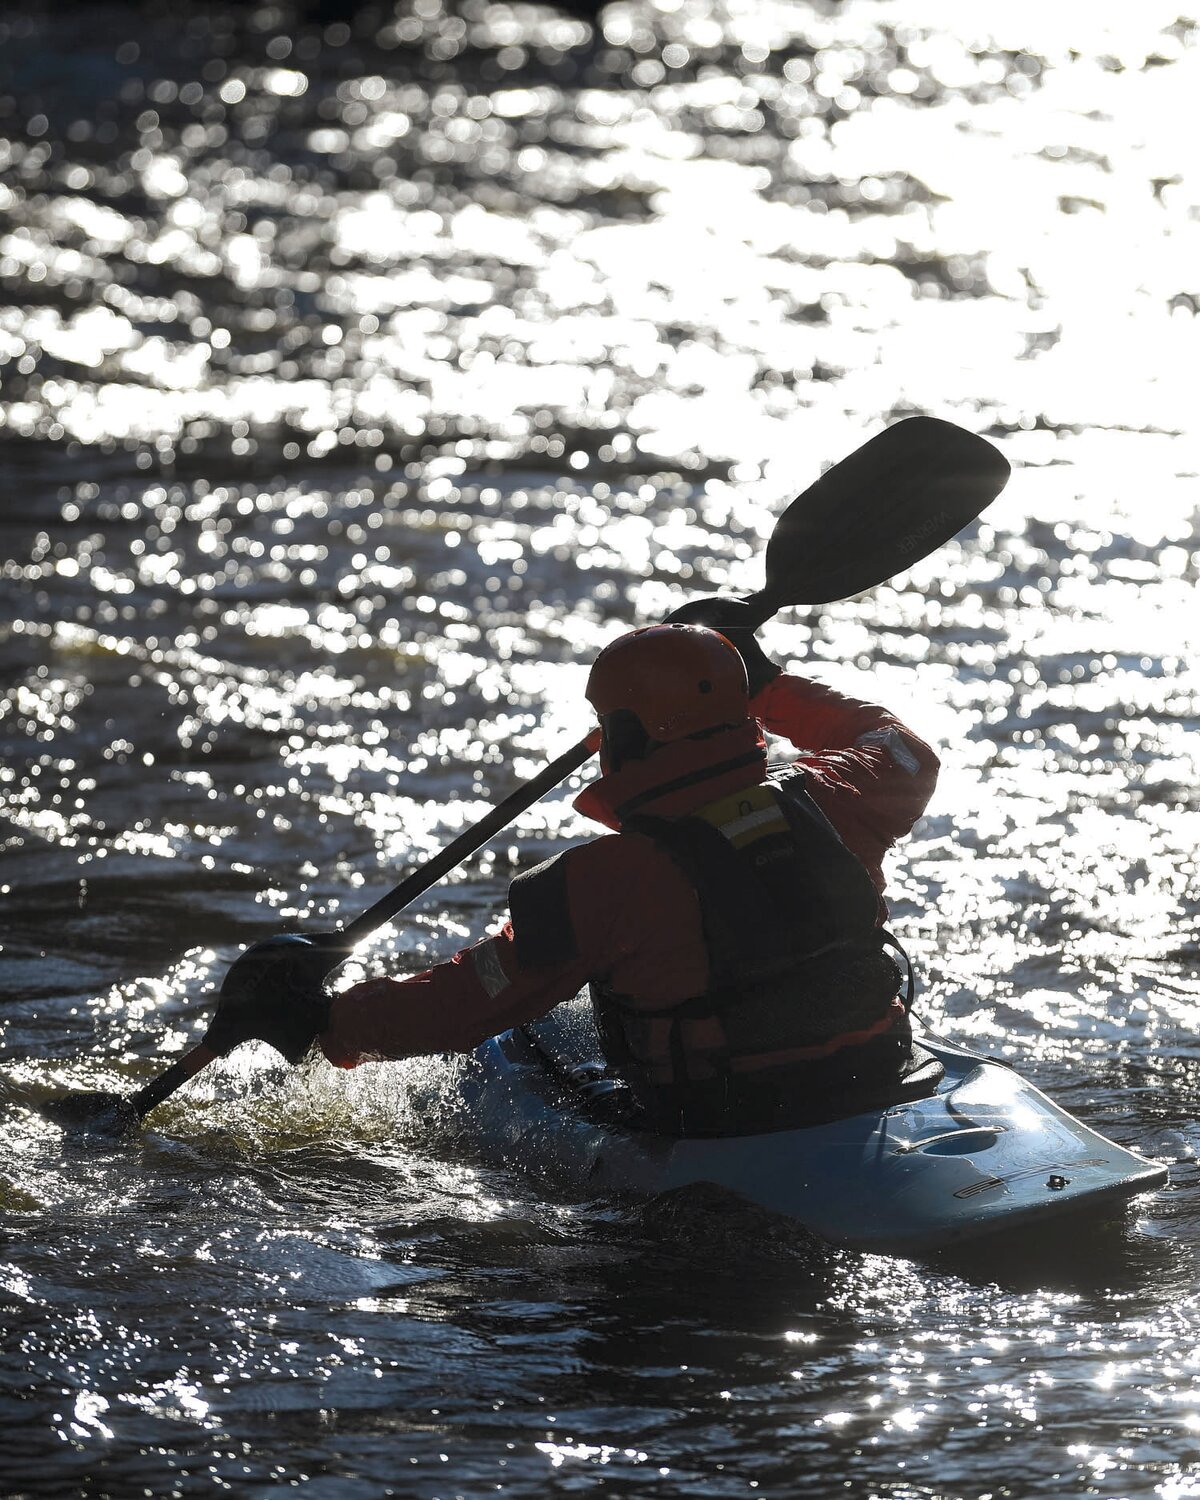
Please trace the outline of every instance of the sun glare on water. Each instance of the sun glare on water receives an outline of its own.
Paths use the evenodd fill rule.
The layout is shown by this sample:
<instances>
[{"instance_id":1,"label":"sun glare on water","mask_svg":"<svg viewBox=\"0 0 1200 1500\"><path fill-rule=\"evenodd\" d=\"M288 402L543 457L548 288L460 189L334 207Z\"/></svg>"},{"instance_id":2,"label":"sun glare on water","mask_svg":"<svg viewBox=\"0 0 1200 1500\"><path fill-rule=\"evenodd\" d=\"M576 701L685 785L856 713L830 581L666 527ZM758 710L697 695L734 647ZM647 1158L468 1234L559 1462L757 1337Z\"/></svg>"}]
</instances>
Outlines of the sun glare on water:
<instances>
[{"instance_id":1,"label":"sun glare on water","mask_svg":"<svg viewBox=\"0 0 1200 1500\"><path fill-rule=\"evenodd\" d=\"M908 1494L1193 1493L1197 1323L1189 1197L1200 1141L1197 515L1200 211L1195 142L1199 18L1165 4L964 6L944 0L616 0L605 7L406 0L328 20L329 6L145 4L136 8L39 7L0 16L0 840L0 1091L9 1153L0 1167L7 1463L127 1494L359 1480L344 1494L538 1492L585 1477L722 1495L844 1488ZM347 921L587 732L586 670L602 644L697 594L760 588L765 545L786 502L886 425L920 412L982 432L1015 466L1007 491L956 539L869 594L778 615L761 638L782 663L891 708L943 758L937 798L891 866L894 924L919 962L926 1022L1006 1058L1107 1135L1173 1163L1173 1190L1137 1208L1132 1230L1083 1236L1067 1269L1010 1257L999 1274L821 1252L719 1205L560 1203L526 1169L485 1169L465 1141L462 1063L443 1058L343 1072L246 1047L170 1098L135 1141L80 1144L36 1111L68 1088L132 1092L199 1039L229 961L256 938ZM550 795L360 949L337 982L441 962L502 919L510 877L592 831L570 803L589 769Z\"/></svg>"}]
</instances>

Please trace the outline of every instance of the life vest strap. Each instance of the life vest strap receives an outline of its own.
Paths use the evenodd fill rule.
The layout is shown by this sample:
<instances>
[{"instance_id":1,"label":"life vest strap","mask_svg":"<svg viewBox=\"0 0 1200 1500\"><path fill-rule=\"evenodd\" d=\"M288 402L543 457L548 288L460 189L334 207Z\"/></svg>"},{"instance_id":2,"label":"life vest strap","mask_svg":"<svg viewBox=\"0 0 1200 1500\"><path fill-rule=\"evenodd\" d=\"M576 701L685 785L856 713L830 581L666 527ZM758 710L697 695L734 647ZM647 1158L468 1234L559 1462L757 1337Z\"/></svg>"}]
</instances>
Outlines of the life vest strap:
<instances>
[{"instance_id":1,"label":"life vest strap","mask_svg":"<svg viewBox=\"0 0 1200 1500\"><path fill-rule=\"evenodd\" d=\"M578 958L578 947L571 915L565 862L569 849L514 877L509 887L509 907L516 957L521 966L558 965Z\"/></svg>"},{"instance_id":2,"label":"life vest strap","mask_svg":"<svg viewBox=\"0 0 1200 1500\"><path fill-rule=\"evenodd\" d=\"M937 1058L912 1042L908 1025L899 1025L856 1046L844 1048L819 1060L745 1074L728 1075L681 1089L658 1089L652 1098L638 1101L626 1117L630 1125L686 1138L757 1134L818 1124L872 1110L881 1110L933 1094L944 1071Z\"/></svg>"},{"instance_id":3,"label":"life vest strap","mask_svg":"<svg viewBox=\"0 0 1200 1500\"><path fill-rule=\"evenodd\" d=\"M806 791L801 773L777 782L767 782L711 803L682 819L635 818L627 827L653 839L673 860L699 897L710 971L711 990L743 989L842 943L861 943L877 931L878 896L869 876Z\"/></svg>"},{"instance_id":4,"label":"life vest strap","mask_svg":"<svg viewBox=\"0 0 1200 1500\"><path fill-rule=\"evenodd\" d=\"M800 969L790 964L774 979L738 989L712 991L674 1005L647 1007L597 986L594 991L597 1013L603 1016L605 1041L618 1052L615 1061L635 1064L656 1087L684 1085L688 1082L784 1062L816 1060L889 1031L908 1011L898 996L903 975L881 940L870 944L833 944Z\"/></svg>"},{"instance_id":5,"label":"life vest strap","mask_svg":"<svg viewBox=\"0 0 1200 1500\"><path fill-rule=\"evenodd\" d=\"M878 930L882 946L897 954L903 963L905 979L905 994L903 1003L906 1014L911 1015L915 1000L916 986L915 971L910 956L893 933L887 927L880 927Z\"/></svg>"}]
</instances>

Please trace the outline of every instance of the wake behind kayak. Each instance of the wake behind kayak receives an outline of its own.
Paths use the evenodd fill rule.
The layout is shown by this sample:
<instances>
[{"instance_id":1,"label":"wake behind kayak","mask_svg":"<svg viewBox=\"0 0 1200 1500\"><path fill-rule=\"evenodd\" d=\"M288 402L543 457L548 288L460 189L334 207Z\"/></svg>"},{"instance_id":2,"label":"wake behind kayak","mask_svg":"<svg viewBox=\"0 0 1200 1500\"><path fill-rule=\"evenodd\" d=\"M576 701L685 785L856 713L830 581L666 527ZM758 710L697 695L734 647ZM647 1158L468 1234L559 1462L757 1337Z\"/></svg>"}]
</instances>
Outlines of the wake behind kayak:
<instances>
[{"instance_id":1,"label":"wake behind kayak","mask_svg":"<svg viewBox=\"0 0 1200 1500\"><path fill-rule=\"evenodd\" d=\"M714 1184L801 1225L831 1244L875 1252L932 1252L964 1241L1118 1205L1165 1182L1167 1169L1116 1144L1076 1120L1010 1068L952 1044L922 1038L926 1092L842 1118L763 1134L679 1139L603 1119L596 1110L602 1056L586 1002L576 1001L533 1025L492 1038L479 1047L462 1086L475 1126L489 1156L593 1195L649 1197L694 1184Z\"/></svg>"}]
</instances>

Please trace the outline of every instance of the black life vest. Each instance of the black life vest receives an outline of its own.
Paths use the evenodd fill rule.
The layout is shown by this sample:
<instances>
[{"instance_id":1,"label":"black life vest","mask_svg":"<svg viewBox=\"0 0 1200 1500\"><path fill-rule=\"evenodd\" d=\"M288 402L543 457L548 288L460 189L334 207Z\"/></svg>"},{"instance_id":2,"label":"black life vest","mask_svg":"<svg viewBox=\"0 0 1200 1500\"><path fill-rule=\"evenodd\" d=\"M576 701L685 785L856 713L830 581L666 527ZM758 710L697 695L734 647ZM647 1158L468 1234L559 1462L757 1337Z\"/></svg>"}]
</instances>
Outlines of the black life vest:
<instances>
[{"instance_id":1,"label":"black life vest","mask_svg":"<svg viewBox=\"0 0 1200 1500\"><path fill-rule=\"evenodd\" d=\"M886 951L887 937L877 925L878 896L870 877L804 788L803 771L793 771L710 803L683 819L627 818L621 828L649 836L672 858L698 896L709 963L709 984L703 995L655 1009L595 981L591 987L597 1022L609 1060L626 1079L645 1112L667 1128L726 1129L734 1094L763 1087L786 1094L793 1082L811 1080L816 1061L856 1041L884 1037L895 1028L899 969ZM565 881L552 878L553 860L514 881L509 902L517 941L554 911L559 934L566 918Z\"/></svg>"}]
</instances>

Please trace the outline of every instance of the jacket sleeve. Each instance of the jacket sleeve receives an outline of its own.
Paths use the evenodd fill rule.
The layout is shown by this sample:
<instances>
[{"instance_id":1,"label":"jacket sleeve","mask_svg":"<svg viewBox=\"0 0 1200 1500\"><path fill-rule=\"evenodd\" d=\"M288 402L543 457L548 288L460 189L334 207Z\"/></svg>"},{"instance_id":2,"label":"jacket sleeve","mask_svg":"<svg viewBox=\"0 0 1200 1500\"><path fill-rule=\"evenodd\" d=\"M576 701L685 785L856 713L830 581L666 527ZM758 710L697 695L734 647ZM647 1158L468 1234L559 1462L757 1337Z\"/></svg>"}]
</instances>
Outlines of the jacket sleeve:
<instances>
[{"instance_id":1,"label":"jacket sleeve","mask_svg":"<svg viewBox=\"0 0 1200 1500\"><path fill-rule=\"evenodd\" d=\"M769 684L754 698L751 708L769 732L789 739L801 752L796 764L809 773L809 789L851 847L876 875L883 855L890 846L909 832L924 810L935 787L940 762L932 749L889 711L800 676L784 674Z\"/></svg>"},{"instance_id":2,"label":"jacket sleeve","mask_svg":"<svg viewBox=\"0 0 1200 1500\"><path fill-rule=\"evenodd\" d=\"M350 987L334 998L328 1029L317 1039L328 1060L348 1069L367 1061L394 1060L440 1052L467 1052L491 1035L535 1019L578 992L588 978L583 960L524 969L516 960L511 923L491 937L458 953L453 960L406 979L374 978Z\"/></svg>"},{"instance_id":3,"label":"jacket sleeve","mask_svg":"<svg viewBox=\"0 0 1200 1500\"><path fill-rule=\"evenodd\" d=\"M563 905L512 901L518 934L510 922L501 931L444 963L407 979L374 978L344 990L333 1002L329 1027L318 1040L329 1061L349 1069L363 1062L471 1049L490 1036L542 1016L595 979L609 979L656 1002L667 1003L700 992L707 980L707 960L696 897L669 857L642 835L601 837L565 851L556 862L564 882ZM570 941L560 942L564 926ZM550 942L539 939L550 928Z\"/></svg>"}]
</instances>

